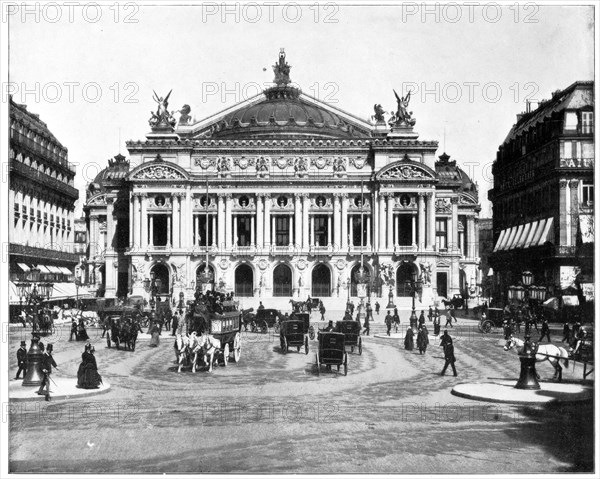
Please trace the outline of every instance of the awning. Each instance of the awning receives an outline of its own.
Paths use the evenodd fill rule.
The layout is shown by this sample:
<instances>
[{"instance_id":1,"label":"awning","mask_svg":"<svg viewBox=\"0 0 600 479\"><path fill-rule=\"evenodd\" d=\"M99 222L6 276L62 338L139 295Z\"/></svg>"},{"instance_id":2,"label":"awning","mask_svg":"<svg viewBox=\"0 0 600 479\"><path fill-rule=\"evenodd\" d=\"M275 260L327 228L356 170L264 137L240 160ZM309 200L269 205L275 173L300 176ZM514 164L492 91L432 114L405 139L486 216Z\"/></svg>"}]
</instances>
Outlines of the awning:
<instances>
[{"instance_id":1,"label":"awning","mask_svg":"<svg viewBox=\"0 0 600 479\"><path fill-rule=\"evenodd\" d=\"M511 232L505 247L503 248L507 250L513 249L513 246L518 232L520 227L522 230L522 225L518 227L512 227Z\"/></svg>"},{"instance_id":2,"label":"awning","mask_svg":"<svg viewBox=\"0 0 600 479\"><path fill-rule=\"evenodd\" d=\"M62 274L61 270L58 267L54 266L50 266L50 265L46 267L53 273L55 273Z\"/></svg>"},{"instance_id":3,"label":"awning","mask_svg":"<svg viewBox=\"0 0 600 479\"><path fill-rule=\"evenodd\" d=\"M513 238L507 249L514 249L519 241L524 229L524 225L518 225L516 233Z\"/></svg>"},{"instance_id":4,"label":"awning","mask_svg":"<svg viewBox=\"0 0 600 479\"><path fill-rule=\"evenodd\" d=\"M32 269L29 266L23 263L17 263L17 264L24 272L28 272Z\"/></svg>"},{"instance_id":5,"label":"awning","mask_svg":"<svg viewBox=\"0 0 600 479\"><path fill-rule=\"evenodd\" d=\"M516 242L515 248L523 248L529 235L529 233L531 229L532 223L527 223L524 227L522 233Z\"/></svg>"},{"instance_id":6,"label":"awning","mask_svg":"<svg viewBox=\"0 0 600 479\"><path fill-rule=\"evenodd\" d=\"M493 250L493 252L496 252L499 248L503 241L506 234L506 230L502 230L499 237Z\"/></svg>"},{"instance_id":7,"label":"awning","mask_svg":"<svg viewBox=\"0 0 600 479\"><path fill-rule=\"evenodd\" d=\"M511 237L516 231L516 227L511 227L513 228L507 229L506 234L502 243L500 246L500 250L504 250L508 248L507 247L511 239Z\"/></svg>"},{"instance_id":8,"label":"awning","mask_svg":"<svg viewBox=\"0 0 600 479\"><path fill-rule=\"evenodd\" d=\"M42 273L47 273L52 274L52 270L51 272L45 265L37 265L37 267L40 271Z\"/></svg>"},{"instance_id":9,"label":"awning","mask_svg":"<svg viewBox=\"0 0 600 479\"><path fill-rule=\"evenodd\" d=\"M553 297L543 302L543 306L550 309L557 310L559 309L559 303L558 298L554 297Z\"/></svg>"},{"instance_id":10,"label":"awning","mask_svg":"<svg viewBox=\"0 0 600 479\"><path fill-rule=\"evenodd\" d=\"M59 267L60 272L67 275L73 275L73 272L68 269L69 268L63 267Z\"/></svg>"},{"instance_id":11,"label":"awning","mask_svg":"<svg viewBox=\"0 0 600 479\"><path fill-rule=\"evenodd\" d=\"M537 244L539 246L543 245L545 242L549 241L554 242L552 241L551 240L551 229L553 225L553 222L554 218L552 217L548 219L547 220L545 226L539 241Z\"/></svg>"},{"instance_id":12,"label":"awning","mask_svg":"<svg viewBox=\"0 0 600 479\"><path fill-rule=\"evenodd\" d=\"M531 223L531 227L528 234L524 244L524 248L528 248L532 245L533 239L541 222L539 221L533 221L535 222Z\"/></svg>"}]
</instances>

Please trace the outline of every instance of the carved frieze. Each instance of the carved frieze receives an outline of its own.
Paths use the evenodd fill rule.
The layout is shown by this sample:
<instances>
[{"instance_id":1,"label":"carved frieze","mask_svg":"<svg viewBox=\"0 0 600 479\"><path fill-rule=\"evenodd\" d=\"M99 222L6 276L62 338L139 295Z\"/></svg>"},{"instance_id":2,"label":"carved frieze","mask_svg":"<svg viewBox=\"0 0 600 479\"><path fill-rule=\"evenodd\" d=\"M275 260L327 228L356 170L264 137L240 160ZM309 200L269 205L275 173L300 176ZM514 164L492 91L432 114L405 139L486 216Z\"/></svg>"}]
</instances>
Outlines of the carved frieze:
<instances>
[{"instance_id":1,"label":"carved frieze","mask_svg":"<svg viewBox=\"0 0 600 479\"><path fill-rule=\"evenodd\" d=\"M177 179L186 180L185 176L180 172L173 168L167 165L160 164L158 165L154 164L139 171L135 174L134 179L161 180L168 180Z\"/></svg>"}]
</instances>

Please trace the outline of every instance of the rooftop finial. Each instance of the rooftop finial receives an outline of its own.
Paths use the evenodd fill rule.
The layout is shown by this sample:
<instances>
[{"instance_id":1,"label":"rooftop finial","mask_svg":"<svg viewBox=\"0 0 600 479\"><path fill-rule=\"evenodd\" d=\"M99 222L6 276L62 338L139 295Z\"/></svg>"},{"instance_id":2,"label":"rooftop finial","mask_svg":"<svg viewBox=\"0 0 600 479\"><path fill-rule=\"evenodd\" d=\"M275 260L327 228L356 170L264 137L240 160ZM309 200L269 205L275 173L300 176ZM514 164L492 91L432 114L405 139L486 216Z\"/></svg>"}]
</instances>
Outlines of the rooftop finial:
<instances>
[{"instance_id":1,"label":"rooftop finial","mask_svg":"<svg viewBox=\"0 0 600 479\"><path fill-rule=\"evenodd\" d=\"M273 70L275 74L274 82L279 86L285 86L291 82L289 74L291 68L285 60L285 54L284 47L280 49L278 64L273 65Z\"/></svg>"}]
</instances>

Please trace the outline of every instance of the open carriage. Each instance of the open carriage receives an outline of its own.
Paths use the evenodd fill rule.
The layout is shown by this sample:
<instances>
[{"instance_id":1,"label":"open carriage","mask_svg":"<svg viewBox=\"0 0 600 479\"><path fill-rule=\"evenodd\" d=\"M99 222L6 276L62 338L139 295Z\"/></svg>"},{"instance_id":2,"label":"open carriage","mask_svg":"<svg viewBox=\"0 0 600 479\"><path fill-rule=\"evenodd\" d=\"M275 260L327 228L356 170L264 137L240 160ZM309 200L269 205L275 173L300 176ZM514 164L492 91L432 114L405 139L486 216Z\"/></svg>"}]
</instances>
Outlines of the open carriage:
<instances>
[{"instance_id":1,"label":"open carriage","mask_svg":"<svg viewBox=\"0 0 600 479\"><path fill-rule=\"evenodd\" d=\"M300 351L301 347L304 347L305 354L308 354L309 347L308 344L308 337L310 326L310 319L308 314L296 314L293 319L289 319L281 323L280 328L280 343L282 351L285 355L288 352L290 347L296 347L298 352Z\"/></svg>"},{"instance_id":2,"label":"open carriage","mask_svg":"<svg viewBox=\"0 0 600 479\"><path fill-rule=\"evenodd\" d=\"M350 348L353 353L356 347L359 355L362 355L362 349L361 326L360 322L352 320L343 320L336 322L336 332L344 333L345 339L345 346Z\"/></svg>"},{"instance_id":3,"label":"open carriage","mask_svg":"<svg viewBox=\"0 0 600 479\"><path fill-rule=\"evenodd\" d=\"M139 331L139 324L134 318L131 312L128 314L123 314L118 316L114 315L108 318L108 326L106 334L107 346L110 349L114 342L116 349L120 349L121 345L125 349L135 352L135 348Z\"/></svg>"},{"instance_id":4,"label":"open carriage","mask_svg":"<svg viewBox=\"0 0 600 479\"><path fill-rule=\"evenodd\" d=\"M319 346L316 356L317 375L320 375L321 369L321 365L326 365L327 369L331 371L331 366L337 366L338 373L342 364L344 368L344 375L347 375L348 354L345 350L345 334L338 332L321 332L318 336Z\"/></svg>"}]
</instances>

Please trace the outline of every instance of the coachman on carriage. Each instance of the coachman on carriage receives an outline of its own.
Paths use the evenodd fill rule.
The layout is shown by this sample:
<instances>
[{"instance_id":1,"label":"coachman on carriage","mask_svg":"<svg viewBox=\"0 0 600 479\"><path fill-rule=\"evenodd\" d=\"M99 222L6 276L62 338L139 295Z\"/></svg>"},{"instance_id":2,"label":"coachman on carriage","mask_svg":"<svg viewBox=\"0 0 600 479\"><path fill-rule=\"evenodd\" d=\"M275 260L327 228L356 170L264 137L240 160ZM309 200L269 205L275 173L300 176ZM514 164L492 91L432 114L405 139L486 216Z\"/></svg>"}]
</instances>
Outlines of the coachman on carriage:
<instances>
[{"instance_id":1,"label":"coachman on carriage","mask_svg":"<svg viewBox=\"0 0 600 479\"><path fill-rule=\"evenodd\" d=\"M110 348L113 342L118 350L122 344L127 350L135 351L138 334L141 330L139 322L130 315L126 315L122 314L121 316L113 316L109 318L109 323L108 330L106 334L107 342L107 347Z\"/></svg>"}]
</instances>

